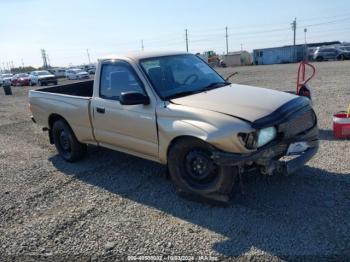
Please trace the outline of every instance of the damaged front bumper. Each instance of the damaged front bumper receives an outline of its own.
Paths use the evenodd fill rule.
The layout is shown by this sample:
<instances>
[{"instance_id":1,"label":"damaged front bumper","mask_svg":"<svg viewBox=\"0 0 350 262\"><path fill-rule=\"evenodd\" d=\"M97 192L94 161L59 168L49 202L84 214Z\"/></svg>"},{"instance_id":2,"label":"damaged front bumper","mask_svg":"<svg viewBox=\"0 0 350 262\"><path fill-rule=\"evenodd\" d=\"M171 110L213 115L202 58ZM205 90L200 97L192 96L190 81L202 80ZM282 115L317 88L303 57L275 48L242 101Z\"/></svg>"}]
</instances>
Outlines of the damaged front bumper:
<instances>
[{"instance_id":1,"label":"damaged front bumper","mask_svg":"<svg viewBox=\"0 0 350 262\"><path fill-rule=\"evenodd\" d=\"M246 154L240 154L217 151L213 152L212 158L217 165L222 166L237 166L244 170L247 169L253 169L255 168L261 171L262 173L271 175L276 174L284 174L288 175L293 173L304 166L317 152L319 147L318 132L317 125L310 130L293 138L285 139L281 139L263 147L252 153ZM295 145L299 143L302 144L305 150L298 152L290 152L291 145ZM279 159L289 155L293 155L293 158L287 161L281 160Z\"/></svg>"}]
</instances>

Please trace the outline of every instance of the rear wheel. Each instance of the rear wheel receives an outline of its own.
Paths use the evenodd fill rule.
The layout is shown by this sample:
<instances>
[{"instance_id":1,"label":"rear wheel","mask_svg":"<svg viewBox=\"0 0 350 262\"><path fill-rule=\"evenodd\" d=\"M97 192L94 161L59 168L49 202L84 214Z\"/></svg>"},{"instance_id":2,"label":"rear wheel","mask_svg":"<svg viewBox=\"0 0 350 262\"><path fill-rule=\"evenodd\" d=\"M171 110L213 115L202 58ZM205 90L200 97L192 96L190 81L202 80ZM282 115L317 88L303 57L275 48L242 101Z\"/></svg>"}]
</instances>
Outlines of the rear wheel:
<instances>
[{"instance_id":1,"label":"rear wheel","mask_svg":"<svg viewBox=\"0 0 350 262\"><path fill-rule=\"evenodd\" d=\"M337 58L338 61L344 61L345 59L344 55L339 55Z\"/></svg>"},{"instance_id":2,"label":"rear wheel","mask_svg":"<svg viewBox=\"0 0 350 262\"><path fill-rule=\"evenodd\" d=\"M215 164L211 157L213 148L205 142L195 138L183 138L175 143L169 150L168 159L169 174L179 190L189 194L201 196L207 198L211 198L211 196L222 198L223 197L228 199L228 197L232 190L236 180L238 172L235 167L221 167Z\"/></svg>"},{"instance_id":3,"label":"rear wheel","mask_svg":"<svg viewBox=\"0 0 350 262\"><path fill-rule=\"evenodd\" d=\"M53 125L52 129L52 133L55 146L61 157L65 160L69 162L74 162L80 159L85 155L87 147L86 145L79 142L76 138L72 130L67 123L63 120L57 120Z\"/></svg>"}]
</instances>

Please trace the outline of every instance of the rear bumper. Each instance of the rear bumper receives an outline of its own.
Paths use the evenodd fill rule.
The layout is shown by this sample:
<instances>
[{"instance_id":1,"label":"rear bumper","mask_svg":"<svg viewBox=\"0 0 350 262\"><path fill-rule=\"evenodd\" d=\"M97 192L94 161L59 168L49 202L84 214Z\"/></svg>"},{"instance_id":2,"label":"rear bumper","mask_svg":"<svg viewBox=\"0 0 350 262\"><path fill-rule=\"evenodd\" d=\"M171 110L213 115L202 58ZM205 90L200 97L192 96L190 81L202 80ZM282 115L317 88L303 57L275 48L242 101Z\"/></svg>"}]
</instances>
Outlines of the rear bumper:
<instances>
[{"instance_id":1,"label":"rear bumper","mask_svg":"<svg viewBox=\"0 0 350 262\"><path fill-rule=\"evenodd\" d=\"M291 174L304 166L317 152L319 147L318 132L317 126L307 132L292 139L279 141L258 150L249 154L242 154L230 153L218 151L213 153L212 157L216 164L220 166L238 166L244 168L248 166L258 168L264 173L272 175L277 173L282 174ZM299 142L307 142L309 148L295 156L290 161L276 160L284 156L287 156L287 152L290 145Z\"/></svg>"}]
</instances>

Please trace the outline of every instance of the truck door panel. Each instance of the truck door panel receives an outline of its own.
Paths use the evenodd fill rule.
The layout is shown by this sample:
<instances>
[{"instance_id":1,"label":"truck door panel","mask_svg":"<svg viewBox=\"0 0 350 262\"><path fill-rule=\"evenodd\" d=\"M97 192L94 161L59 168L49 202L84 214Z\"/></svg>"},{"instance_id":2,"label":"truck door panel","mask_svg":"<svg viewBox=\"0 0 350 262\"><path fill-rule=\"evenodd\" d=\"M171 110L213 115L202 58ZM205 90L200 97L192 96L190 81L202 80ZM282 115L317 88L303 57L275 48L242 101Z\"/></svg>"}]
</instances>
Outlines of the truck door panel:
<instances>
[{"instance_id":1,"label":"truck door panel","mask_svg":"<svg viewBox=\"0 0 350 262\"><path fill-rule=\"evenodd\" d=\"M153 105L136 105L128 106L120 104L119 99L121 92L134 91L146 93L142 83L130 65L126 62L122 61L111 63L102 64L99 97L94 97L92 103L94 132L96 139L99 143L116 147L120 147L135 152L155 157L158 156L158 142L155 113L155 109Z\"/></svg>"}]
</instances>

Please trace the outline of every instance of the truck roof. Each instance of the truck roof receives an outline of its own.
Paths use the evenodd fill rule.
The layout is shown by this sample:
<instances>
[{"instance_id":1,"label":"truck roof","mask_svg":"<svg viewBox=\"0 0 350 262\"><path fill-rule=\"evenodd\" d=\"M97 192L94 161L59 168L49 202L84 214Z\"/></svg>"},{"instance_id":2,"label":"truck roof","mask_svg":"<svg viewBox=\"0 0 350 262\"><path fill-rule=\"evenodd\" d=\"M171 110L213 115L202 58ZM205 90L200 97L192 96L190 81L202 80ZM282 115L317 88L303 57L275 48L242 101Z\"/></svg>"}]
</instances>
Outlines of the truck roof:
<instances>
[{"instance_id":1,"label":"truck roof","mask_svg":"<svg viewBox=\"0 0 350 262\"><path fill-rule=\"evenodd\" d=\"M156 57L169 56L174 55L178 55L189 54L185 52L161 52L157 51L159 52L142 52L130 53L123 55L112 55L103 57L98 60L101 61L102 61L114 59L124 59L126 58L134 60L137 62L143 59L151 58Z\"/></svg>"}]
</instances>

